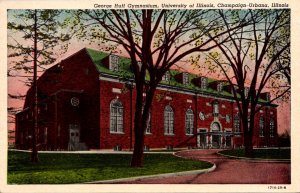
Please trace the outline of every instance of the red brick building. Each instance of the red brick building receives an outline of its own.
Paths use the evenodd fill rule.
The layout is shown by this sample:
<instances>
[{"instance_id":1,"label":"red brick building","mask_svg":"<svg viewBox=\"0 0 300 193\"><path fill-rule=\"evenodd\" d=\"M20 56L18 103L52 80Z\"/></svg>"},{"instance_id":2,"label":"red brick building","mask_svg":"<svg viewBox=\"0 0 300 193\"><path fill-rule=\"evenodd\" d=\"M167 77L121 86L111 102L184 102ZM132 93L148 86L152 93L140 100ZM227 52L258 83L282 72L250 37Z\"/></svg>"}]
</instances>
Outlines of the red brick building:
<instances>
[{"instance_id":1,"label":"red brick building","mask_svg":"<svg viewBox=\"0 0 300 193\"><path fill-rule=\"evenodd\" d=\"M89 49L83 49L45 71L38 81L38 120L37 145L39 150L59 150L110 149L129 149L133 147L134 141L133 125L135 96L135 91L132 79L133 75L131 71L129 59ZM237 108L230 88L225 82L174 70L170 70L163 78L156 91L150 113L148 126L145 136L145 149L160 148L224 148L239 147L243 145L243 130L241 126ZM253 142L255 146L277 146L277 117L276 104L264 106L256 116ZM16 147L22 149L29 149L32 137L33 119L32 115L33 95L32 89L29 88L23 110L16 115ZM269 93L264 93L261 97L260 105L265 105L270 100Z\"/></svg>"}]
</instances>

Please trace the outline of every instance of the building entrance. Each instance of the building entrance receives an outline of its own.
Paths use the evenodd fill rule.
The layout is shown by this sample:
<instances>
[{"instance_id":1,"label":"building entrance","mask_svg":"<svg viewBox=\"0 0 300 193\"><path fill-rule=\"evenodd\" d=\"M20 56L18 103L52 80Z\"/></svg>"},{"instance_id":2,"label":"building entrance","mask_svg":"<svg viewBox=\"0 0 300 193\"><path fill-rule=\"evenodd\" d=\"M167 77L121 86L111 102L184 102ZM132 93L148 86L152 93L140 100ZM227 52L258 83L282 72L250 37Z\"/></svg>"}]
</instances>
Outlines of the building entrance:
<instances>
[{"instance_id":1,"label":"building entrance","mask_svg":"<svg viewBox=\"0 0 300 193\"><path fill-rule=\"evenodd\" d=\"M79 125L75 124L70 124L69 127L69 137L68 150L73 151L71 150L75 151L73 150L78 150L79 146L80 138L80 130Z\"/></svg>"},{"instance_id":2,"label":"building entrance","mask_svg":"<svg viewBox=\"0 0 300 193\"><path fill-rule=\"evenodd\" d=\"M207 130L205 129L198 129L197 132L198 132L197 139L197 147L199 148L203 148L203 149L207 147L207 139L206 141L207 135Z\"/></svg>"},{"instance_id":3,"label":"building entrance","mask_svg":"<svg viewBox=\"0 0 300 193\"><path fill-rule=\"evenodd\" d=\"M226 147L231 147L231 136L227 135L225 138L226 143Z\"/></svg>"},{"instance_id":4,"label":"building entrance","mask_svg":"<svg viewBox=\"0 0 300 193\"><path fill-rule=\"evenodd\" d=\"M212 138L212 147L215 148L219 148L220 146L220 136L218 135L214 135L213 133Z\"/></svg>"}]
</instances>

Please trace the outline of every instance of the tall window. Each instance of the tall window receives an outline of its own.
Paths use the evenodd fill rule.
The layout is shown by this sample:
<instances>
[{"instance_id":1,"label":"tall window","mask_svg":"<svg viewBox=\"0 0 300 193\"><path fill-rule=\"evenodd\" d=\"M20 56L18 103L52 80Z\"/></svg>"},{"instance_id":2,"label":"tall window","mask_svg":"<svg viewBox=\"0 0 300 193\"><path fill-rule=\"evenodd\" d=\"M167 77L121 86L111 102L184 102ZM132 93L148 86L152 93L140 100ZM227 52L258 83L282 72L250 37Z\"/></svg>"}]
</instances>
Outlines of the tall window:
<instances>
[{"instance_id":1,"label":"tall window","mask_svg":"<svg viewBox=\"0 0 300 193\"><path fill-rule=\"evenodd\" d=\"M207 78L206 77L202 77L201 80L201 88L203 89L207 89Z\"/></svg>"},{"instance_id":2,"label":"tall window","mask_svg":"<svg viewBox=\"0 0 300 193\"><path fill-rule=\"evenodd\" d=\"M145 134L151 134L151 111L149 110L148 118L147 122L147 126L145 132ZM144 104L142 107L142 111L144 111Z\"/></svg>"},{"instance_id":3,"label":"tall window","mask_svg":"<svg viewBox=\"0 0 300 193\"><path fill-rule=\"evenodd\" d=\"M123 107L122 103L118 100L113 100L110 105L110 132L113 133L122 133L123 131Z\"/></svg>"},{"instance_id":4,"label":"tall window","mask_svg":"<svg viewBox=\"0 0 300 193\"><path fill-rule=\"evenodd\" d=\"M270 137L274 137L275 129L274 119L272 118L270 118Z\"/></svg>"},{"instance_id":5,"label":"tall window","mask_svg":"<svg viewBox=\"0 0 300 193\"><path fill-rule=\"evenodd\" d=\"M219 113L219 104L216 100L214 103L213 101L213 115L214 117L218 117Z\"/></svg>"},{"instance_id":6,"label":"tall window","mask_svg":"<svg viewBox=\"0 0 300 193\"><path fill-rule=\"evenodd\" d=\"M109 66L110 70L114 71L118 71L119 69L119 56L115 55L110 55L109 58L110 63Z\"/></svg>"},{"instance_id":7,"label":"tall window","mask_svg":"<svg viewBox=\"0 0 300 193\"><path fill-rule=\"evenodd\" d=\"M264 137L264 119L261 115L259 122L259 135L260 137Z\"/></svg>"},{"instance_id":8,"label":"tall window","mask_svg":"<svg viewBox=\"0 0 300 193\"><path fill-rule=\"evenodd\" d=\"M240 118L238 112L234 117L234 128L236 133L240 133Z\"/></svg>"},{"instance_id":9,"label":"tall window","mask_svg":"<svg viewBox=\"0 0 300 193\"><path fill-rule=\"evenodd\" d=\"M188 109L186 112L185 121L186 134L188 135L193 134L194 122L194 115L192 109Z\"/></svg>"},{"instance_id":10,"label":"tall window","mask_svg":"<svg viewBox=\"0 0 300 193\"><path fill-rule=\"evenodd\" d=\"M164 133L168 135L169 134L174 134L174 114L173 110L170 105L168 105L165 107L164 114Z\"/></svg>"},{"instance_id":11,"label":"tall window","mask_svg":"<svg viewBox=\"0 0 300 193\"><path fill-rule=\"evenodd\" d=\"M182 74L183 76L183 83L184 85L188 85L189 83L189 78L188 73L184 73Z\"/></svg>"},{"instance_id":12,"label":"tall window","mask_svg":"<svg viewBox=\"0 0 300 193\"><path fill-rule=\"evenodd\" d=\"M147 134L151 134L151 111L149 111L148 117L146 130L145 133Z\"/></svg>"}]
</instances>

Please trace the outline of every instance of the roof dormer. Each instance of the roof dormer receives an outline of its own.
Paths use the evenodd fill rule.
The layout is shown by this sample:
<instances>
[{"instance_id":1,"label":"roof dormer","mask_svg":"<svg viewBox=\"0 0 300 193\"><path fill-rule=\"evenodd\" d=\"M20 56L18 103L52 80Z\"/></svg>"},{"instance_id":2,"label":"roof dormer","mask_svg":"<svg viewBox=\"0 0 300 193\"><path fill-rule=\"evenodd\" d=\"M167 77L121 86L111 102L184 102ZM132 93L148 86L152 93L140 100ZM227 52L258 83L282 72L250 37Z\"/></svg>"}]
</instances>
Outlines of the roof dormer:
<instances>
[{"instance_id":1,"label":"roof dormer","mask_svg":"<svg viewBox=\"0 0 300 193\"><path fill-rule=\"evenodd\" d=\"M223 87L225 86L225 81L221 80L217 81L215 81L210 83L209 86L211 88L216 91L220 93L221 92L223 91Z\"/></svg>"},{"instance_id":2,"label":"roof dormer","mask_svg":"<svg viewBox=\"0 0 300 193\"><path fill-rule=\"evenodd\" d=\"M269 92L264 92L266 93L261 93L260 96L260 98L264 100L269 101L271 100L271 97Z\"/></svg>"},{"instance_id":3,"label":"roof dormer","mask_svg":"<svg viewBox=\"0 0 300 193\"><path fill-rule=\"evenodd\" d=\"M119 71L119 56L111 54L110 56L109 54L109 69L112 71Z\"/></svg>"},{"instance_id":4,"label":"roof dormer","mask_svg":"<svg viewBox=\"0 0 300 193\"><path fill-rule=\"evenodd\" d=\"M164 81L169 82L170 80L170 72L168 71L166 71L164 75L162 77L162 81Z\"/></svg>"},{"instance_id":5,"label":"roof dormer","mask_svg":"<svg viewBox=\"0 0 300 193\"><path fill-rule=\"evenodd\" d=\"M187 72L183 72L181 73L180 73L175 76L175 80L180 83L186 85L190 84L189 75Z\"/></svg>"},{"instance_id":6,"label":"roof dormer","mask_svg":"<svg viewBox=\"0 0 300 193\"><path fill-rule=\"evenodd\" d=\"M194 84L204 90L206 90L208 86L208 78L203 76L200 77L192 79L193 84Z\"/></svg>"}]
</instances>

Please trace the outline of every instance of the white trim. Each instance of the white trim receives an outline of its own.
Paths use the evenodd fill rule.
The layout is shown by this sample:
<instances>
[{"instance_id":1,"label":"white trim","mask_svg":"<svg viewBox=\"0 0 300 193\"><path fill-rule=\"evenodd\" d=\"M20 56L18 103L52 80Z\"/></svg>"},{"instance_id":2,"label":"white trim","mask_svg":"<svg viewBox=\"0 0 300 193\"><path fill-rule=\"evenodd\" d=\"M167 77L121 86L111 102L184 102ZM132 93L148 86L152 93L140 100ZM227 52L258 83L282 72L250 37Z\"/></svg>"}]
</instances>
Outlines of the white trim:
<instances>
[{"instance_id":1,"label":"white trim","mask_svg":"<svg viewBox=\"0 0 300 193\"><path fill-rule=\"evenodd\" d=\"M168 96L166 96L165 99L168 100L172 100L172 97Z\"/></svg>"},{"instance_id":2,"label":"white trim","mask_svg":"<svg viewBox=\"0 0 300 193\"><path fill-rule=\"evenodd\" d=\"M112 88L112 92L115 93L121 94L122 93L121 89L117 88Z\"/></svg>"},{"instance_id":3,"label":"white trim","mask_svg":"<svg viewBox=\"0 0 300 193\"><path fill-rule=\"evenodd\" d=\"M231 128L224 128L225 133L226 132L228 131L232 132L233 129Z\"/></svg>"},{"instance_id":4,"label":"white trim","mask_svg":"<svg viewBox=\"0 0 300 193\"><path fill-rule=\"evenodd\" d=\"M118 132L110 131L110 134L126 134L123 132Z\"/></svg>"},{"instance_id":5,"label":"white trim","mask_svg":"<svg viewBox=\"0 0 300 193\"><path fill-rule=\"evenodd\" d=\"M164 133L165 136L175 136L175 134L173 133Z\"/></svg>"},{"instance_id":6,"label":"white trim","mask_svg":"<svg viewBox=\"0 0 300 193\"><path fill-rule=\"evenodd\" d=\"M199 93L195 94L194 92L184 91L180 91L175 89L162 87L163 86L157 86L157 90L168 91L176 93L184 94L193 96L197 95L198 98L198 96L206 98L212 98L224 101L235 102L235 100L231 99L227 99L220 97L215 96L211 96ZM121 83L125 83L125 82L118 79L111 78L105 77L101 77L103 76L99 75L99 80L102 80L112 82ZM135 85L135 83L132 84Z\"/></svg>"}]
</instances>

